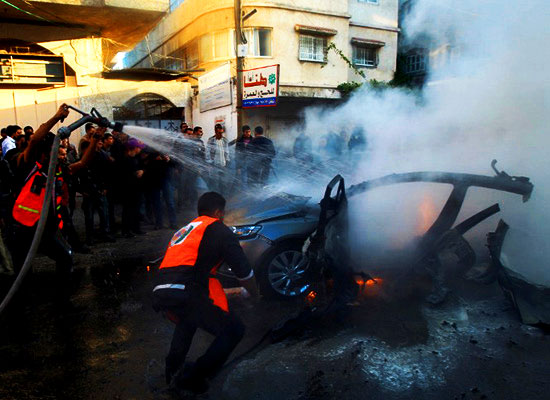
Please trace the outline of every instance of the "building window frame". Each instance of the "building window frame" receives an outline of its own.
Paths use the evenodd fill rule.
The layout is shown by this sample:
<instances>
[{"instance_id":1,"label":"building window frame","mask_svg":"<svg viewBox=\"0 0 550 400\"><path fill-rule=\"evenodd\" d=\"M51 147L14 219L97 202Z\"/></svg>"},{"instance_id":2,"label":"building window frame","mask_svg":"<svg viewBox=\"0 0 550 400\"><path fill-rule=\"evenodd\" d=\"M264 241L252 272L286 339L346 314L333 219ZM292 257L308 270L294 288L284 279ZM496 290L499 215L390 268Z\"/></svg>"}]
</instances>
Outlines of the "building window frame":
<instances>
[{"instance_id":1,"label":"building window frame","mask_svg":"<svg viewBox=\"0 0 550 400\"><path fill-rule=\"evenodd\" d=\"M247 41L248 51L246 57L249 58L262 58L269 59L273 58L273 27L262 27L251 27L243 28L243 32ZM269 31L269 55L261 55L260 43L259 36L261 31ZM235 31L233 28L231 31L231 53L236 57L235 46ZM255 51L251 52L251 47Z\"/></svg>"},{"instance_id":2,"label":"building window frame","mask_svg":"<svg viewBox=\"0 0 550 400\"><path fill-rule=\"evenodd\" d=\"M368 68L377 68L379 64L379 54L380 46L367 45L363 44L354 43L352 46L353 65L357 67Z\"/></svg>"},{"instance_id":3,"label":"building window frame","mask_svg":"<svg viewBox=\"0 0 550 400\"><path fill-rule=\"evenodd\" d=\"M365 3L374 5L378 5L379 4L379 0L356 0L361 3Z\"/></svg>"},{"instance_id":4,"label":"building window frame","mask_svg":"<svg viewBox=\"0 0 550 400\"><path fill-rule=\"evenodd\" d=\"M327 37L325 36L311 34L299 33L298 60L306 62L327 63ZM309 46L311 49L305 49L305 46ZM313 50L311 51L305 51L307 50Z\"/></svg>"},{"instance_id":5,"label":"building window frame","mask_svg":"<svg viewBox=\"0 0 550 400\"><path fill-rule=\"evenodd\" d=\"M405 74L421 74L427 72L427 67L428 57L425 51L415 51L406 55L405 60Z\"/></svg>"}]
</instances>

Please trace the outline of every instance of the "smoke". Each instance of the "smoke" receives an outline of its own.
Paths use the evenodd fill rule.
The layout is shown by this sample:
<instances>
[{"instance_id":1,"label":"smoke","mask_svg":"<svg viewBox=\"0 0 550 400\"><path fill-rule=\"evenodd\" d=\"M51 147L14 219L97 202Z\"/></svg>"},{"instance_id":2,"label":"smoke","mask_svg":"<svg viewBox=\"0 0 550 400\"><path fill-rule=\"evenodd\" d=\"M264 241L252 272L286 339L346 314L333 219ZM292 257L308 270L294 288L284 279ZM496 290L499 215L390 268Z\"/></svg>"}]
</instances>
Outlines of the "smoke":
<instances>
[{"instance_id":1,"label":"smoke","mask_svg":"<svg viewBox=\"0 0 550 400\"><path fill-rule=\"evenodd\" d=\"M486 232L494 229L499 218L503 218L515 229L525 233L506 241L504 250L515 265L509 265L535 282L550 284L548 261L550 250L542 239L550 236L550 212L547 206L550 196L550 185L547 158L550 120L549 97L550 81L544 68L550 59L549 30L550 3L544 0L531 0L520 2L465 0L458 3L450 0L418 0L404 23L403 29L406 42L411 43L422 38L431 49L430 82L420 94L397 89L375 92L366 88L358 92L343 106L332 110L309 110L306 114L306 133L313 137L329 127L349 129L360 125L367 134L370 149L357 168L343 172L349 182L357 182L391 173L426 170L491 174L490 163L494 157L509 174L529 176L535 187L531 200L523 205L519 196L487 190L470 189L460 220L497 201L504 210L470 234L478 243ZM378 190L352 201L350 205L356 247L361 248L367 262L375 262L379 256L396 250L418 233L426 218L437 214L449 192L449 187L402 185L397 187ZM427 203L435 204L436 212L426 212Z\"/></svg>"},{"instance_id":2,"label":"smoke","mask_svg":"<svg viewBox=\"0 0 550 400\"><path fill-rule=\"evenodd\" d=\"M445 171L491 175L490 161L497 158L498 166L512 175L529 176L535 187L531 200L524 205L519 196L490 190L470 188L459 221L498 201L503 211L472 230L467 237L478 251L478 256L486 256L484 235L495 228L500 217L512 227L504 248L507 264L534 282L550 285L548 262L550 251L544 239L550 236L550 185L547 158L550 120L549 99L550 80L546 76L545 67L550 58L550 23L550 2L543 0L528 0L521 2L505 2L493 0L418 0L402 26L405 44L419 43L430 49L430 80L421 93L400 89L374 91L366 87L358 91L344 104L336 109L310 108L305 112L305 124L292 130L312 139L312 160L295 158L292 151L294 138L279 134L276 142L278 153L270 186L254 191L228 173L227 182L236 196L253 194L264 199L280 191L320 198L328 181L339 172L345 177L348 185L392 173L416 171ZM403 184L379 189L351 199L350 206L354 254L365 267L388 260L387 254L397 254L418 235L424 233L439 213L452 188L448 185L428 184ZM209 172L202 163L196 164L174 149L174 140L165 132L133 128L130 133L162 152L170 153L187 167L207 176ZM328 132L345 137L359 127L367 136L368 147L361 157L344 152L340 155L330 154L327 138Z\"/></svg>"}]
</instances>

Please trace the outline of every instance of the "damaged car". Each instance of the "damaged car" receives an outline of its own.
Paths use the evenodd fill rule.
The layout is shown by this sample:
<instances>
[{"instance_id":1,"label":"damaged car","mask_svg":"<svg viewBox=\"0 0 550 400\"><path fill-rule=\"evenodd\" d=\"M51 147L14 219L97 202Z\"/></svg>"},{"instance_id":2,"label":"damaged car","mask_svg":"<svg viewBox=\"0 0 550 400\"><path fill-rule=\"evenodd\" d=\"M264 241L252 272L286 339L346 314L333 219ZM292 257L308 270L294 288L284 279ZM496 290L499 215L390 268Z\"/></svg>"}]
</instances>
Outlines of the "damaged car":
<instances>
[{"instance_id":1,"label":"damaged car","mask_svg":"<svg viewBox=\"0 0 550 400\"><path fill-rule=\"evenodd\" d=\"M310 198L283 194L279 194L249 209L242 209L229 220L258 277L264 295L274 294L285 297L294 297L306 294L312 283L327 272L333 277L336 292L347 293L344 297L350 299L357 290L347 237L348 231L347 199L380 187L405 183L429 182L452 185L452 190L438 216L424 234L415 241L411 267L422 267L432 276L433 290L428 299L435 304L444 300L447 292L443 282L444 272L439 263L437 254L444 250L453 252L466 268L475 264L475 253L463 235L483 221L500 211L499 205L495 204L457 223L457 219L464 203L469 187L479 187L521 195L524 202L528 200L533 190L533 185L527 177L511 176L502 171L497 171L495 159L491 165L495 172L494 176L459 173L423 171L388 175L345 188L344 178L338 175L328 184L323 199L316 204ZM366 282L370 277L363 274L361 282ZM337 260L332 258L333 253L339 255Z\"/></svg>"}]
</instances>

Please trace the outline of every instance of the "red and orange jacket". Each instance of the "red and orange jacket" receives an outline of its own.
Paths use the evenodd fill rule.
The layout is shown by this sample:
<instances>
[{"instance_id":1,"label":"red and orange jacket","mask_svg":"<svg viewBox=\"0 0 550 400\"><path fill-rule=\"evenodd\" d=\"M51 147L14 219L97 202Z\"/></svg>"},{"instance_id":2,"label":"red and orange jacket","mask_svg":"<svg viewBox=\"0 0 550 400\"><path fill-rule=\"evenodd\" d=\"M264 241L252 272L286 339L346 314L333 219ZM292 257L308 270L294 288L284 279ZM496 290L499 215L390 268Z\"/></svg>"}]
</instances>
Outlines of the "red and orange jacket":
<instances>
[{"instance_id":1,"label":"red and orange jacket","mask_svg":"<svg viewBox=\"0 0 550 400\"><path fill-rule=\"evenodd\" d=\"M178 231L173 236L164 258L159 268L160 276L159 284L155 287L154 291L161 290L185 289L187 283L195 283L208 289L209 296L215 305L228 312L227 300L221 284L215 276L218 268L226 261L238 279L246 279L253 274L245 255L235 235L218 219L206 216L200 216Z\"/></svg>"}]
</instances>

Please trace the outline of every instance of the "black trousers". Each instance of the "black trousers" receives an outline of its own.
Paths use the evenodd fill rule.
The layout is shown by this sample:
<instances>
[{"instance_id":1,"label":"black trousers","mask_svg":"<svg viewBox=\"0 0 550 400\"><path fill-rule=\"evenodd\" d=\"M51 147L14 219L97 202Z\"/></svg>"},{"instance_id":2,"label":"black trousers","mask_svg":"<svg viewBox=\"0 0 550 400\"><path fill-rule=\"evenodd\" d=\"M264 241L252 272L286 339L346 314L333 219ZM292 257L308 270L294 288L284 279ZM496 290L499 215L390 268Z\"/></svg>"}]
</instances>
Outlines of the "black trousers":
<instances>
[{"instance_id":1,"label":"black trousers","mask_svg":"<svg viewBox=\"0 0 550 400\"><path fill-rule=\"evenodd\" d=\"M60 230L56 227L52 226L53 222L48 221L39 246L38 251L56 262L56 281L55 296L56 300L63 302L68 300L72 291L71 284L71 280L73 269L73 264L72 249L63 236ZM17 224L14 231L13 241L9 247L11 252L14 265L14 269L17 275L23 265L33 239L35 231L34 227L30 228Z\"/></svg>"},{"instance_id":2,"label":"black trousers","mask_svg":"<svg viewBox=\"0 0 550 400\"><path fill-rule=\"evenodd\" d=\"M122 214L122 230L124 233L128 233L131 231L140 231L140 199L141 193L137 191L132 190L128 190L122 196L121 202L123 207Z\"/></svg>"},{"instance_id":3,"label":"black trousers","mask_svg":"<svg viewBox=\"0 0 550 400\"><path fill-rule=\"evenodd\" d=\"M198 328L203 330L215 336L214 340L204 354L196 360L192 375L203 378L211 378L218 372L244 335L245 327L239 318L233 314L226 312L214 305L208 297L202 296L189 298L179 306L172 306L164 308L180 318L175 328L170 350L166 359L166 373L172 375L183 366L193 338Z\"/></svg>"}]
</instances>

